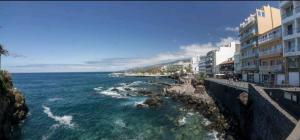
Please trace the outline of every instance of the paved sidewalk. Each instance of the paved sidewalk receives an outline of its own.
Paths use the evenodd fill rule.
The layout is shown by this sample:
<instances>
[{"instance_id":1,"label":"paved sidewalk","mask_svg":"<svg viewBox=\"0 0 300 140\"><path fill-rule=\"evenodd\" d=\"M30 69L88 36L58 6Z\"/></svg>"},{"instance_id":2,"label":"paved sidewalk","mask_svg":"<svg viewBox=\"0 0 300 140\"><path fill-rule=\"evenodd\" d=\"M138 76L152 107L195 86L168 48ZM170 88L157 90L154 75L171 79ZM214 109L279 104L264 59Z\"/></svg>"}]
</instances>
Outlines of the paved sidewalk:
<instances>
[{"instance_id":1,"label":"paved sidewalk","mask_svg":"<svg viewBox=\"0 0 300 140\"><path fill-rule=\"evenodd\" d=\"M206 78L206 80L212 81L222 84L233 87L239 89L243 90L244 91L248 92L248 82L236 81L224 79L210 78Z\"/></svg>"}]
</instances>

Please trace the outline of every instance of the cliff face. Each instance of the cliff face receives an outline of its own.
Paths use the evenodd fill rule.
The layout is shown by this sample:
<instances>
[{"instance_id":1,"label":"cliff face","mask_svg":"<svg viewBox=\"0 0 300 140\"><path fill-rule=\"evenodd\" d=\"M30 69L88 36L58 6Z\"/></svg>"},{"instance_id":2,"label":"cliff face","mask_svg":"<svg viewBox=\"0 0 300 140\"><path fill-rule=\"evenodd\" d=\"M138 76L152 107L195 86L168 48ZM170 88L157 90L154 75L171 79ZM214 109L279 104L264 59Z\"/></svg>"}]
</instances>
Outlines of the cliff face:
<instances>
[{"instance_id":1,"label":"cliff face","mask_svg":"<svg viewBox=\"0 0 300 140\"><path fill-rule=\"evenodd\" d=\"M11 132L13 126L18 124L21 121L25 119L28 112L28 108L25 103L25 100L20 91L14 88L13 85L10 74L9 73L4 71L0 71L0 139L9 139Z\"/></svg>"}]
</instances>

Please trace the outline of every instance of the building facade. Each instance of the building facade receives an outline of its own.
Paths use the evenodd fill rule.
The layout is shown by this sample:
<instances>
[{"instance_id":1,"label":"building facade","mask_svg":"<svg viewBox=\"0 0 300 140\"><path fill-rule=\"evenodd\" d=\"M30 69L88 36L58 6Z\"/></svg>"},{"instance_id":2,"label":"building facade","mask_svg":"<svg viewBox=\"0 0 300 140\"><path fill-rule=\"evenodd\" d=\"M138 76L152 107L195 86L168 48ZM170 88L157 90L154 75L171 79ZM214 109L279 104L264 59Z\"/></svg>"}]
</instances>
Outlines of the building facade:
<instances>
[{"instance_id":1,"label":"building facade","mask_svg":"<svg viewBox=\"0 0 300 140\"><path fill-rule=\"evenodd\" d=\"M200 56L199 67L199 73L206 74L206 56Z\"/></svg>"},{"instance_id":2,"label":"building facade","mask_svg":"<svg viewBox=\"0 0 300 140\"><path fill-rule=\"evenodd\" d=\"M234 62L234 74L236 77L240 77L241 73L241 68L240 53L240 44L237 44L235 48L234 60L233 58Z\"/></svg>"},{"instance_id":3,"label":"building facade","mask_svg":"<svg viewBox=\"0 0 300 140\"><path fill-rule=\"evenodd\" d=\"M235 49L239 44L239 42L231 42L229 43L218 47L218 49L214 50L208 52L206 56L206 75L210 77L212 77L216 75L216 74L220 74L220 69L219 64L220 64L225 61L226 61L230 58L233 58L235 53Z\"/></svg>"},{"instance_id":4,"label":"building facade","mask_svg":"<svg viewBox=\"0 0 300 140\"><path fill-rule=\"evenodd\" d=\"M218 46L220 47L215 51L215 58L214 58L215 60L213 72L215 74L220 74L220 67L219 65L223 62L228 60L229 59L234 57L236 46L240 45L239 44L239 42L231 42L222 46Z\"/></svg>"},{"instance_id":5,"label":"building facade","mask_svg":"<svg viewBox=\"0 0 300 140\"><path fill-rule=\"evenodd\" d=\"M200 56L194 56L196 57L192 57L191 60L192 72L195 74L199 73L199 68Z\"/></svg>"},{"instance_id":6,"label":"building facade","mask_svg":"<svg viewBox=\"0 0 300 140\"><path fill-rule=\"evenodd\" d=\"M258 40L258 36L272 29L281 25L280 10L276 8L271 7L268 5L258 9L256 9L254 13L250 14L250 16L245 19L240 25L239 30L241 46L241 53L240 58L242 65L241 69L242 73L242 78L244 81L255 82L259 83L260 81L259 70L259 57Z\"/></svg>"},{"instance_id":7,"label":"building facade","mask_svg":"<svg viewBox=\"0 0 300 140\"><path fill-rule=\"evenodd\" d=\"M298 86L300 85L299 81L300 77L300 46L300 1L280 1L279 5L280 5L281 14L282 22L282 35L283 43L282 41L283 47L283 55L286 66L285 71L285 79L287 84L290 85L294 86Z\"/></svg>"},{"instance_id":8,"label":"building facade","mask_svg":"<svg viewBox=\"0 0 300 140\"><path fill-rule=\"evenodd\" d=\"M223 62L219 65L220 69L220 74L224 74L225 76L229 78L234 76L234 62L233 58L229 58L228 60Z\"/></svg>"},{"instance_id":9,"label":"building facade","mask_svg":"<svg viewBox=\"0 0 300 140\"><path fill-rule=\"evenodd\" d=\"M281 85L285 84L285 77L283 56L282 37L281 26L279 26L275 28L270 30L265 33L260 35L258 39L259 53L259 59L260 63L259 68L260 80L263 84L272 86L275 85Z\"/></svg>"}]
</instances>

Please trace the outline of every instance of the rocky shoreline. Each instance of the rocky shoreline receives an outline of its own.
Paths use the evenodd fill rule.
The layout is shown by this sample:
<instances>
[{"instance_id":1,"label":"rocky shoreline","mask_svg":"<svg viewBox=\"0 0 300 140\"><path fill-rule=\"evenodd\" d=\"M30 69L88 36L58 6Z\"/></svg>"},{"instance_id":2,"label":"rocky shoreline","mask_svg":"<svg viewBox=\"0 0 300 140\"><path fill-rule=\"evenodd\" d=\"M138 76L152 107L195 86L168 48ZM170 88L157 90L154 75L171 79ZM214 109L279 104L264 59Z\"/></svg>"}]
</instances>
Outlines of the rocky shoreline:
<instances>
[{"instance_id":1,"label":"rocky shoreline","mask_svg":"<svg viewBox=\"0 0 300 140\"><path fill-rule=\"evenodd\" d=\"M17 126L20 122L26 118L28 112L28 108L25 102L25 100L21 92L15 88L14 89L11 77L8 72L4 71L0 71L0 100L0 139L2 140L9 139L14 126Z\"/></svg>"},{"instance_id":2,"label":"rocky shoreline","mask_svg":"<svg viewBox=\"0 0 300 140\"><path fill-rule=\"evenodd\" d=\"M236 139L240 139L240 138L237 121L236 121L223 109L218 106L213 99L207 92L205 88L202 84L203 82L197 80L193 77L183 78L181 77L176 80L180 80L176 83L182 83L180 84L173 85L165 89L166 95L167 96L171 97L173 100L182 102L187 108L192 109L200 113L212 123L207 126L207 127L212 130L217 130L215 131L219 132L218 138L221 139L231 140Z\"/></svg>"},{"instance_id":3,"label":"rocky shoreline","mask_svg":"<svg viewBox=\"0 0 300 140\"><path fill-rule=\"evenodd\" d=\"M142 94L149 97L144 103L136 105L138 108L149 107L159 107L162 103L161 96L166 96L170 97L174 100L183 103L187 109L191 109L201 114L211 122L207 127L210 130L214 130L218 132L218 138L221 139L231 140L238 139L242 139L239 133L237 121L236 121L223 109L218 106L213 99L207 92L202 82L197 80L193 77L180 77L176 76L178 77L173 77L178 81L173 85L167 86L161 94L150 94L152 93Z\"/></svg>"}]
</instances>

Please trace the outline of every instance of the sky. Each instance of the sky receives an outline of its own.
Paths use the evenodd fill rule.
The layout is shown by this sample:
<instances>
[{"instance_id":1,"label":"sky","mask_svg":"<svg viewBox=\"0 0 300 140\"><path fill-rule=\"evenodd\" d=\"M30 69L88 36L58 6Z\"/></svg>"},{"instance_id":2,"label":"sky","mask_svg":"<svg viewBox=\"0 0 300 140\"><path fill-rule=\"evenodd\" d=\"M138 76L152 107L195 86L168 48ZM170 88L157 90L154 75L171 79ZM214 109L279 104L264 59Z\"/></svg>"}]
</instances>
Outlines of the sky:
<instances>
[{"instance_id":1,"label":"sky","mask_svg":"<svg viewBox=\"0 0 300 140\"><path fill-rule=\"evenodd\" d=\"M159 1L151 2L143 1L103 2L99 1L87 2L82 1L70 2L71 1L33 2L6 2L0 1L0 42L10 53L10 55L2 57L2 67L8 71L17 73L30 72L90 72L113 71L123 70L131 68L151 65L185 58L189 58L196 55L202 55L222 44L238 40L238 27L240 23L256 9L267 3L274 7L279 7L279 1L249 1L245 2L239 1L227 2L221 1L201 2Z\"/></svg>"}]
</instances>

